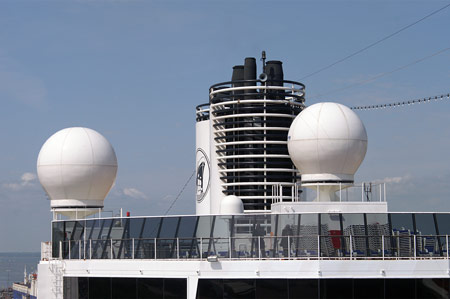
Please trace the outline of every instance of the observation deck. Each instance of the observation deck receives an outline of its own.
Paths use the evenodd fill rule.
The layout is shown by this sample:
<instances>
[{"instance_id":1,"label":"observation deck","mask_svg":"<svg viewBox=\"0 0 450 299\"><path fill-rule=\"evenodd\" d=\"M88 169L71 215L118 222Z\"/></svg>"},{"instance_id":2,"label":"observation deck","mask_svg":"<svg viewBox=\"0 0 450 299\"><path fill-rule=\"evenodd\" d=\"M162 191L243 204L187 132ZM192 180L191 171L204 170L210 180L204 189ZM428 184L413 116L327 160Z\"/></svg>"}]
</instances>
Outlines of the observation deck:
<instances>
[{"instance_id":1,"label":"observation deck","mask_svg":"<svg viewBox=\"0 0 450 299\"><path fill-rule=\"evenodd\" d=\"M169 260L188 261L253 260L398 260L449 259L450 213L303 213L291 214L255 214L196 216L94 218L79 220L57 220L52 222L52 256L48 259L90 259L95 260L116 259Z\"/></svg>"}]
</instances>

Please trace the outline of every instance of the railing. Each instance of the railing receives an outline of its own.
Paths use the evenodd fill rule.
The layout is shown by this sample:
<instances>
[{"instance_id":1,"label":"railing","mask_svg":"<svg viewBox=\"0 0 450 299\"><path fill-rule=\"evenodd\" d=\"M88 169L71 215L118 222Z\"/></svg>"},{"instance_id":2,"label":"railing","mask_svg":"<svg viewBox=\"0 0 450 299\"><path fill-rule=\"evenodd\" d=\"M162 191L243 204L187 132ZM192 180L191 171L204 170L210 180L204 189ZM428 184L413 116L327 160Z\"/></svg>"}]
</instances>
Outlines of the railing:
<instances>
[{"instance_id":1,"label":"railing","mask_svg":"<svg viewBox=\"0 0 450 299\"><path fill-rule=\"evenodd\" d=\"M355 184L351 186L344 184L336 184L336 195L340 202L386 202L386 183L364 183ZM272 194L271 198L273 203L286 202L302 202L313 201L318 196L319 190L319 186L318 184L315 191L313 188L302 188L302 184L286 183L277 183L271 185L272 190Z\"/></svg>"},{"instance_id":2,"label":"railing","mask_svg":"<svg viewBox=\"0 0 450 299\"><path fill-rule=\"evenodd\" d=\"M404 235L388 236L305 235L301 236L286 236L276 237L268 236L246 237L211 238L173 238L123 239L60 241L59 246L59 259L131 259L164 260L168 259L183 260L203 260L211 257L228 260L249 259L366 259L449 259L449 248L448 235Z\"/></svg>"}]
</instances>

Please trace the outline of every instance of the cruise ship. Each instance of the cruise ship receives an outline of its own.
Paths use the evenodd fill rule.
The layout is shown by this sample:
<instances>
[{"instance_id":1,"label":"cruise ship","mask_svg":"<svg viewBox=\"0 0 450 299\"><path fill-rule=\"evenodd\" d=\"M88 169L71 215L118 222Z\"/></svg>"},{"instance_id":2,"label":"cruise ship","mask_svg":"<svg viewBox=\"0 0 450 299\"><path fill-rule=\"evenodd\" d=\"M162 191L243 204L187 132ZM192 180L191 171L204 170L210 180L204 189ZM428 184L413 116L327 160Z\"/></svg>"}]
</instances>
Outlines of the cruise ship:
<instances>
[{"instance_id":1,"label":"cruise ship","mask_svg":"<svg viewBox=\"0 0 450 299\"><path fill-rule=\"evenodd\" d=\"M304 84L284 79L282 61L267 60L263 51L261 69L257 72L257 59L250 57L245 59L243 64L230 67L231 81L214 84L209 89L209 102L196 106L196 176L195 215L103 217L104 200L114 183L118 167L113 147L101 134L91 129L78 127L64 129L54 134L44 143L38 157L37 168L39 179L50 200L54 217L51 226L51 241L42 243L42 257L38 266L37 295L38 299L81 298L294 298L386 298L449 298L450 261L449 256L450 213L438 211L434 213L389 213L385 185L367 182L355 183L354 176L366 153L368 140L364 124L353 110L339 103L327 102L306 106Z\"/></svg>"}]
</instances>

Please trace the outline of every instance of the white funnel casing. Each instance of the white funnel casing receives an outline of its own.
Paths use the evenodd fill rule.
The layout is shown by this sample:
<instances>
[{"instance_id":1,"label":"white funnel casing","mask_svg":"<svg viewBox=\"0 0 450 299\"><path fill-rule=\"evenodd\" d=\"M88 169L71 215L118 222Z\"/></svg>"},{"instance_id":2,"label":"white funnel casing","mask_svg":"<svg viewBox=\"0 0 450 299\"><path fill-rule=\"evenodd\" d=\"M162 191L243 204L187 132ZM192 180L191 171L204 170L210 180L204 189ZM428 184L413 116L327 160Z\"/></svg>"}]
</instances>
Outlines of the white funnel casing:
<instances>
[{"instance_id":1,"label":"white funnel casing","mask_svg":"<svg viewBox=\"0 0 450 299\"><path fill-rule=\"evenodd\" d=\"M37 162L37 173L41 184L51 201L51 208L56 212L72 218L81 218L99 211L104 205L104 199L114 184L117 172L117 159L113 148L106 138L92 129L79 127L74 127L61 130L54 134L45 142L40 151Z\"/></svg>"},{"instance_id":2,"label":"white funnel casing","mask_svg":"<svg viewBox=\"0 0 450 299\"><path fill-rule=\"evenodd\" d=\"M288 148L291 159L301 174L302 185L316 189L318 193L317 201L334 201L339 200L335 193L339 188L347 187L353 184L355 173L364 159L367 149L367 135L364 125L360 119L352 110L345 106L337 103L326 102L312 105L305 109L296 117L291 126L288 135Z\"/></svg>"}]
</instances>

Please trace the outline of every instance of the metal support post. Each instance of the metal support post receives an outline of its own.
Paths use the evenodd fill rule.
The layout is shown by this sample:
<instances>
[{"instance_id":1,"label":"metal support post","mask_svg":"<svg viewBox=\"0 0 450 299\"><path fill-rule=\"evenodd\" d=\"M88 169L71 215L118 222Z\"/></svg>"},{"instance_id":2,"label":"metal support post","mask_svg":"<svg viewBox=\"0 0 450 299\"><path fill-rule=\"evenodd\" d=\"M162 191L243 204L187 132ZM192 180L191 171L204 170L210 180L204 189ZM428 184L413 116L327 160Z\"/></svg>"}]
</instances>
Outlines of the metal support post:
<instances>
[{"instance_id":1,"label":"metal support post","mask_svg":"<svg viewBox=\"0 0 450 299\"><path fill-rule=\"evenodd\" d=\"M178 260L180 255L178 254L180 254L179 249L179 238L177 238L177 243L176 241L177 246L176 244L177 248L177 260Z\"/></svg>"},{"instance_id":2,"label":"metal support post","mask_svg":"<svg viewBox=\"0 0 450 299\"><path fill-rule=\"evenodd\" d=\"M449 244L448 239L449 241L448 235L446 235L446 255L448 260L449 258Z\"/></svg>"},{"instance_id":3,"label":"metal support post","mask_svg":"<svg viewBox=\"0 0 450 299\"><path fill-rule=\"evenodd\" d=\"M353 248L352 239L352 235L349 235L349 243L350 247L349 245L350 249L349 247L350 253L350 259L352 259L353 255Z\"/></svg>"},{"instance_id":4,"label":"metal support post","mask_svg":"<svg viewBox=\"0 0 450 299\"><path fill-rule=\"evenodd\" d=\"M89 259L92 259L92 239L89 239Z\"/></svg>"},{"instance_id":5,"label":"metal support post","mask_svg":"<svg viewBox=\"0 0 450 299\"><path fill-rule=\"evenodd\" d=\"M233 258L232 257L232 242L231 244L232 240L230 236L228 239L229 245L228 243L229 247L228 245L229 253L229 259Z\"/></svg>"},{"instance_id":6,"label":"metal support post","mask_svg":"<svg viewBox=\"0 0 450 299\"><path fill-rule=\"evenodd\" d=\"M287 236L288 240L288 259L290 259L290 253L291 249L290 242L290 236L289 235Z\"/></svg>"},{"instance_id":7,"label":"metal support post","mask_svg":"<svg viewBox=\"0 0 450 299\"><path fill-rule=\"evenodd\" d=\"M385 248L384 250L385 246L385 239L383 234L382 239L382 258L384 261L385 255Z\"/></svg>"},{"instance_id":8,"label":"metal support post","mask_svg":"<svg viewBox=\"0 0 450 299\"><path fill-rule=\"evenodd\" d=\"M318 245L318 251L317 255L320 260L321 253L320 255L320 248L321 250L320 245L320 235L318 235L317 237L318 241L317 239L318 243L317 241Z\"/></svg>"},{"instance_id":9,"label":"metal support post","mask_svg":"<svg viewBox=\"0 0 450 299\"><path fill-rule=\"evenodd\" d=\"M136 258L135 257L135 240L136 239L132 238L132 259Z\"/></svg>"},{"instance_id":10,"label":"metal support post","mask_svg":"<svg viewBox=\"0 0 450 299\"><path fill-rule=\"evenodd\" d=\"M69 245L68 248L69 246L68 251L69 255L69 259L71 259L71 243L70 245L71 241L69 239L68 244Z\"/></svg>"},{"instance_id":11,"label":"metal support post","mask_svg":"<svg viewBox=\"0 0 450 299\"><path fill-rule=\"evenodd\" d=\"M154 238L154 258L156 261L157 257L157 240L158 239Z\"/></svg>"},{"instance_id":12,"label":"metal support post","mask_svg":"<svg viewBox=\"0 0 450 299\"><path fill-rule=\"evenodd\" d=\"M110 259L113 259L113 240L111 237L110 242Z\"/></svg>"},{"instance_id":13,"label":"metal support post","mask_svg":"<svg viewBox=\"0 0 450 299\"><path fill-rule=\"evenodd\" d=\"M63 241L59 241L59 259L61 260L63 256L62 247L63 249L62 242Z\"/></svg>"},{"instance_id":14,"label":"metal support post","mask_svg":"<svg viewBox=\"0 0 450 299\"><path fill-rule=\"evenodd\" d=\"M262 237L258 236L258 245L259 259L261 259L261 238Z\"/></svg>"},{"instance_id":15,"label":"metal support post","mask_svg":"<svg viewBox=\"0 0 450 299\"><path fill-rule=\"evenodd\" d=\"M200 241L200 259L202 259L203 244L203 241L201 236Z\"/></svg>"},{"instance_id":16,"label":"metal support post","mask_svg":"<svg viewBox=\"0 0 450 299\"><path fill-rule=\"evenodd\" d=\"M416 235L414 235L413 238L414 254L414 258L416 259L416 250L417 252L416 245Z\"/></svg>"}]
</instances>

